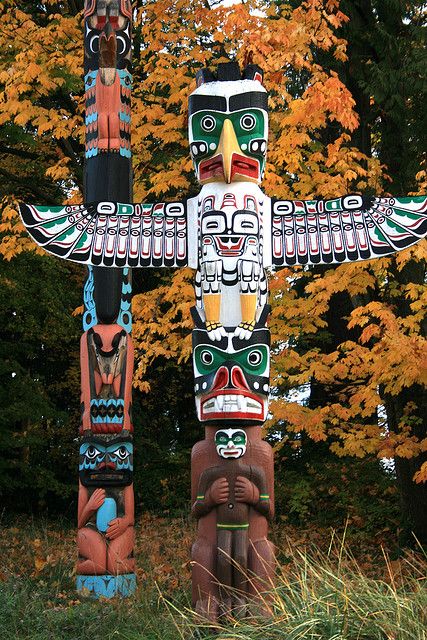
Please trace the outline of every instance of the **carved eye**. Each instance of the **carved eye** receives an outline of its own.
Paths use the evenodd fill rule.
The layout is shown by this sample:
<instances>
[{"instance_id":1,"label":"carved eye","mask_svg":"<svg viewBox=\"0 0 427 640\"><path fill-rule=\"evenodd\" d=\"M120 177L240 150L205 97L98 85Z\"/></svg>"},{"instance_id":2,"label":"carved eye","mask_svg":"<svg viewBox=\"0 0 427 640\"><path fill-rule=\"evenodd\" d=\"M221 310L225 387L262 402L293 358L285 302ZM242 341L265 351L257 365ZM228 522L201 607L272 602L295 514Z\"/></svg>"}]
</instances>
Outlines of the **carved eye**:
<instances>
[{"instance_id":1,"label":"carved eye","mask_svg":"<svg viewBox=\"0 0 427 640\"><path fill-rule=\"evenodd\" d=\"M209 132L213 131L215 129L216 125L216 121L214 117L213 116L207 115L202 118L201 122L201 126L204 131Z\"/></svg>"},{"instance_id":2,"label":"carved eye","mask_svg":"<svg viewBox=\"0 0 427 640\"><path fill-rule=\"evenodd\" d=\"M255 117L251 114L246 114L241 117L240 122L241 128L247 131L250 131L254 129L256 125L256 121Z\"/></svg>"},{"instance_id":3,"label":"carved eye","mask_svg":"<svg viewBox=\"0 0 427 640\"><path fill-rule=\"evenodd\" d=\"M261 363L262 359L262 353L258 350L253 350L248 354L247 359L249 364L253 366L257 366Z\"/></svg>"},{"instance_id":4,"label":"carved eye","mask_svg":"<svg viewBox=\"0 0 427 640\"><path fill-rule=\"evenodd\" d=\"M94 459L101 453L95 446L91 445L90 445L87 450L85 454L85 455L89 460L93 460Z\"/></svg>"},{"instance_id":5,"label":"carved eye","mask_svg":"<svg viewBox=\"0 0 427 640\"><path fill-rule=\"evenodd\" d=\"M245 434L238 433L234 435L233 440L234 444L238 445L243 444L245 444L246 438Z\"/></svg>"},{"instance_id":6,"label":"carved eye","mask_svg":"<svg viewBox=\"0 0 427 640\"><path fill-rule=\"evenodd\" d=\"M204 350L200 355L201 360L203 364L208 365L212 364L214 357L213 359L213 354L209 351L208 350Z\"/></svg>"},{"instance_id":7,"label":"carved eye","mask_svg":"<svg viewBox=\"0 0 427 640\"><path fill-rule=\"evenodd\" d=\"M123 446L121 446L113 452L112 453L112 454L117 456L120 460L125 460L128 456L129 454L127 449Z\"/></svg>"}]
</instances>

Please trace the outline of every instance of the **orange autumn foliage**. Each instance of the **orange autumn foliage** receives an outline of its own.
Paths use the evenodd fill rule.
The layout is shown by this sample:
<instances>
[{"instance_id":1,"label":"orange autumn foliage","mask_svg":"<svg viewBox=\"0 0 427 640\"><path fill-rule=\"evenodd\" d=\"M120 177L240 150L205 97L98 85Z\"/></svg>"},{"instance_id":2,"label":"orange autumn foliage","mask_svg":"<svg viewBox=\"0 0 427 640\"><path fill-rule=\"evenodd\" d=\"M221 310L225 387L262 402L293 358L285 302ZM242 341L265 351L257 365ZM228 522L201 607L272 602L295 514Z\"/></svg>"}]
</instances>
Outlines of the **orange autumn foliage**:
<instances>
[{"instance_id":1,"label":"orange autumn foliage","mask_svg":"<svg viewBox=\"0 0 427 640\"><path fill-rule=\"evenodd\" d=\"M387 177L376 158L368 158L351 145L350 134L359 126L352 96L335 72L320 65L315 51L327 52L338 61L346 60L346 43L336 32L347 19L336 0L307 0L294 9L284 3L274 4L258 0L212 9L203 0L144 0L135 11L135 46L140 55L136 58L132 113L135 201L194 195L197 191L187 146L187 98L195 86L195 70L235 57L241 63L250 58L265 70L265 84L270 93L270 138L264 189L268 195L285 198L332 197L355 191L383 192ZM360 264L343 265L320 276L303 269L284 269L271 275L273 360L272 385L278 390L273 398L270 425L290 434L304 430L315 440L335 439L331 448L338 454L412 457L427 449L427 439L418 440L411 434L412 414L409 406L397 433L387 433L381 421L372 419L384 393L395 395L404 387L426 384L426 342L421 330L427 295L424 285L394 283L389 258ZM54 14L55 3L46 3L47 11L42 24L20 10L18 1L7 0L1 12L0 42L3 53L0 68L0 126L12 125L30 132L36 149L48 148L58 159L45 170L48 178L62 189L65 201L80 201L78 167L72 152L83 147L82 15ZM190 358L192 324L189 313L193 300L191 271L182 269L156 290L134 296L133 304L136 356L135 387L148 392L145 370L157 357L175 358L179 362ZM347 327L359 330L359 339L344 341L334 352L325 354L317 347L301 350L298 346L300 339L317 335L326 325L325 316L334 293L347 291L355 303ZM7 259L34 246L22 231L12 193L3 201L0 252ZM342 399L315 410L285 397L284 393L308 385L312 378L328 386L346 380L346 389ZM425 242L396 256L396 269L402 269L410 259L425 260L427 253ZM392 302L400 296L408 300L410 313L400 318ZM334 123L336 138L325 145L319 132ZM358 303L374 288L378 294L377 301ZM416 479L423 482L427 477L424 464ZM417 177L425 182L425 171Z\"/></svg>"}]
</instances>

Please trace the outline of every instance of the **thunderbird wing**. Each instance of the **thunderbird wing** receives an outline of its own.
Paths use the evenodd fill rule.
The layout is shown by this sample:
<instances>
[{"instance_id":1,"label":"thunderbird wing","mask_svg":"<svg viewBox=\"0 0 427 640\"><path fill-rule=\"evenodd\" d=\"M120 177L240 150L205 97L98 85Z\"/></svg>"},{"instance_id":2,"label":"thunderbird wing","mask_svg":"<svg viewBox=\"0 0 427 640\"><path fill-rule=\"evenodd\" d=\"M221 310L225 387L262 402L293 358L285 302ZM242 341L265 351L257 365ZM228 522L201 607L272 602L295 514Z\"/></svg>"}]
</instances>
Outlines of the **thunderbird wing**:
<instances>
[{"instance_id":1,"label":"thunderbird wing","mask_svg":"<svg viewBox=\"0 0 427 640\"><path fill-rule=\"evenodd\" d=\"M109 202L103 202L84 205L70 205L59 207L47 207L22 204L20 208L21 216L30 236L47 251L61 258L80 263L96 266L119 267L179 267L188 265L187 208L185 201L153 204L129 204Z\"/></svg>"},{"instance_id":2,"label":"thunderbird wing","mask_svg":"<svg viewBox=\"0 0 427 640\"><path fill-rule=\"evenodd\" d=\"M350 195L329 200L298 201L294 200L272 200L272 264L278 266L288 266L310 264L333 264L371 259L391 254L411 246L427 235L427 197L423 196L395 198L387 197L364 197L357 195Z\"/></svg>"}]
</instances>

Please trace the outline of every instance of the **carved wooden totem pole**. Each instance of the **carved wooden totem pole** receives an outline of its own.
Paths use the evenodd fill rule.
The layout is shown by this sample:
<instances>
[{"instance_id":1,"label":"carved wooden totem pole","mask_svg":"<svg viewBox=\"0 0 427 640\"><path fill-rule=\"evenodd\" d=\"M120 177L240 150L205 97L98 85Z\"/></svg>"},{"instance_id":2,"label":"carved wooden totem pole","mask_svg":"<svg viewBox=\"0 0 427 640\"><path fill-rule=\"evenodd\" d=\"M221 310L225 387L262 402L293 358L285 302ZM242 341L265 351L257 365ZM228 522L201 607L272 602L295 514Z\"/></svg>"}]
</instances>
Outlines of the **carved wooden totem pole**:
<instances>
[{"instance_id":1,"label":"carved wooden totem pole","mask_svg":"<svg viewBox=\"0 0 427 640\"><path fill-rule=\"evenodd\" d=\"M46 250L62 258L89 265L89 276L85 291L85 333L82 339L82 416L80 456L79 543L78 586L102 595L129 594L134 587L131 394L132 350L130 335L130 267L190 266L196 269L193 345L194 378L197 413L205 428L205 438L194 446L192 454L192 512L198 520L198 536L193 548L193 604L199 613L212 620L231 611L244 616L248 603L271 585L274 575L274 550L268 539L268 523L274 512L274 477L272 448L260 436L268 411L270 348L266 267L312 264L336 264L384 256L414 244L427 233L427 197L382 198L353 195L327 200L276 200L266 196L259 187L264 172L268 131L267 93L262 84L262 70L251 64L241 72L236 62L218 65L217 76L205 69L197 73L197 88L189 98L189 133L191 154L201 190L197 197L169 203L131 204L129 135L130 59L130 2L92 0L86 3L86 97L87 150L85 204L61 207L21 206L21 214L31 237Z\"/></svg>"},{"instance_id":2,"label":"carved wooden totem pole","mask_svg":"<svg viewBox=\"0 0 427 640\"><path fill-rule=\"evenodd\" d=\"M89 266L84 293L84 333L81 340L81 409L79 475L77 588L87 590L95 596L129 595L135 590L133 464L131 397L133 366L133 349L131 337L131 289L129 268ZM109 199L130 202L132 198L132 175L130 145L131 49L131 0L86 0L84 16L84 54L86 117L86 138L84 184L84 197L86 202ZM85 216L80 206L68 206L62 220L53 219L50 208L21 208L25 224L37 220L34 230L38 242L47 232L58 237L61 257L65 257L86 224ZM97 233L98 248L110 246L110 236Z\"/></svg>"}]
</instances>

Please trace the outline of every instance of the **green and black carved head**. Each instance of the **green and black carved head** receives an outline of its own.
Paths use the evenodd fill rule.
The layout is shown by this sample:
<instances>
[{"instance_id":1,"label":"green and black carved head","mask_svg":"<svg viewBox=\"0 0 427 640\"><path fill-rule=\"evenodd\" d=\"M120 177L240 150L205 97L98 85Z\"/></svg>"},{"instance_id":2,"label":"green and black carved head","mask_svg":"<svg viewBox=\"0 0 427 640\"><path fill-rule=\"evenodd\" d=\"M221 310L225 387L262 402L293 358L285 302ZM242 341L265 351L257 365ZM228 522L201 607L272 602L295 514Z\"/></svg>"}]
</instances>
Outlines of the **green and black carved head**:
<instances>
[{"instance_id":1,"label":"green and black carved head","mask_svg":"<svg viewBox=\"0 0 427 640\"><path fill-rule=\"evenodd\" d=\"M121 436L106 437L88 436L81 439L79 455L79 477L83 486L93 486L102 487L131 485L133 478L133 444L129 437Z\"/></svg>"},{"instance_id":2,"label":"green and black carved head","mask_svg":"<svg viewBox=\"0 0 427 640\"><path fill-rule=\"evenodd\" d=\"M205 327L201 321L197 311L192 311L196 326L192 333L193 346L193 365L197 413L200 421L220 424L226 422L230 424L241 423L262 424L267 417L269 388L270 350L270 333L264 324L268 309L265 309L249 340L242 340L234 336L234 328L226 329L227 335L219 341L211 340Z\"/></svg>"},{"instance_id":3,"label":"green and black carved head","mask_svg":"<svg viewBox=\"0 0 427 640\"><path fill-rule=\"evenodd\" d=\"M241 74L238 63L219 64L216 78L207 68L199 71L196 77L198 87L189 97L189 133L190 149L197 177L201 184L212 182L230 182L247 181L260 183L265 169L268 131L267 92L262 85L263 72L255 65L248 65Z\"/></svg>"}]
</instances>

